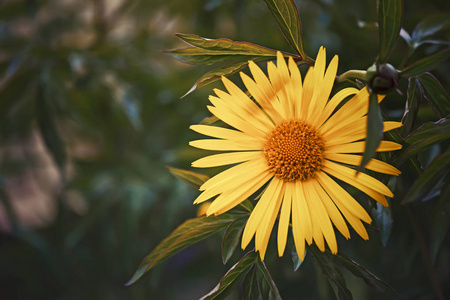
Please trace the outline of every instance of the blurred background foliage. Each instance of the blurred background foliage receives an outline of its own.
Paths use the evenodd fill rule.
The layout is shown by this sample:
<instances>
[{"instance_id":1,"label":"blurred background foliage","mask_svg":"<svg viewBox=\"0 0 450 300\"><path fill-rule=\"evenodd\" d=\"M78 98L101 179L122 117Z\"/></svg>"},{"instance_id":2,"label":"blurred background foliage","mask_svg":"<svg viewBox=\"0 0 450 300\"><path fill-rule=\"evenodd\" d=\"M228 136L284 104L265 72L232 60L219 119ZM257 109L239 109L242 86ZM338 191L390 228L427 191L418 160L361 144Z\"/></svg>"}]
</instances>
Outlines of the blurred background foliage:
<instances>
[{"instance_id":1,"label":"blurred background foliage","mask_svg":"<svg viewBox=\"0 0 450 300\"><path fill-rule=\"evenodd\" d=\"M200 154L187 145L195 135L187 128L208 116L205 104L214 84L200 89L180 100L199 77L211 68L185 65L164 54L164 50L185 46L173 33L194 33L204 37L243 40L279 50L291 51L263 1L255 0L150 0L2 0L0 7L0 299L196 299L210 291L234 262L222 265L220 253L221 236L216 235L185 250L154 269L132 286L125 286L144 256L183 221L197 214L192 202L197 194L195 189L173 177L165 167L187 168ZM417 241L428 244L432 234L441 234L442 247L432 264L439 283L450 282L449 234L431 231L436 210L443 209L432 202L420 202L406 211L394 198L392 232L384 247L379 234L372 232L370 244L357 238L348 243L340 242L340 249L392 286L402 299L433 299L433 289ZM338 74L350 69L367 69L377 57L378 38L376 1L332 0L296 0L302 21L306 52L313 57L321 44L327 48L330 57L338 53L340 60ZM284 299L333 299L333 292L319 269L308 258L295 273L289 254L279 260L272 251L265 261ZM422 1L405 1L403 27L409 34L424 17L450 12L450 3L444 0ZM355 299L387 299L366 286L362 280L346 273L347 284ZM390 119L400 120L404 112L405 96L392 93L383 110ZM395 67L403 65L407 44L400 38L390 61ZM414 61L442 49L442 44L429 43L418 48L410 60ZM450 76L448 63L432 71L448 92ZM417 124L440 119L429 106L419 111ZM439 40L449 41L448 25L437 33ZM448 181L441 197L445 199L449 194ZM416 225L426 234L418 237ZM228 299L239 299L238 291ZM239 259L243 252L234 254Z\"/></svg>"}]
</instances>

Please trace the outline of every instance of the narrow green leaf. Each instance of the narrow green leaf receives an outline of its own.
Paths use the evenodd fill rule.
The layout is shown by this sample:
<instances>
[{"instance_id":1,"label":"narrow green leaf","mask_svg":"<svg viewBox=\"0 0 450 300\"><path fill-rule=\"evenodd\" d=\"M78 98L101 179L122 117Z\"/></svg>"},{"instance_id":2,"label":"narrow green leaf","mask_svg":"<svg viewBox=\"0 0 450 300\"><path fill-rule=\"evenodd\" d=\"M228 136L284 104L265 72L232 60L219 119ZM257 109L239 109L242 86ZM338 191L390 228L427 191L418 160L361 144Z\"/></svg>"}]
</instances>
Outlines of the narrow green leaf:
<instances>
[{"instance_id":1,"label":"narrow green leaf","mask_svg":"<svg viewBox=\"0 0 450 300\"><path fill-rule=\"evenodd\" d=\"M244 226L247 221L247 217L237 219L230 224L226 230L223 237L222 244L222 260L225 265L231 257L240 240L240 237L243 230Z\"/></svg>"},{"instance_id":2,"label":"narrow green leaf","mask_svg":"<svg viewBox=\"0 0 450 300\"><path fill-rule=\"evenodd\" d=\"M414 44L418 45L423 39L435 34L441 30L450 27L450 13L443 13L441 14L433 15L428 17L418 24L412 33L411 39Z\"/></svg>"},{"instance_id":3,"label":"narrow green leaf","mask_svg":"<svg viewBox=\"0 0 450 300\"><path fill-rule=\"evenodd\" d=\"M450 48L449 48L430 56L424 58L420 60L409 66L400 72L400 76L404 78L412 77L417 76L430 71L443 64L450 56Z\"/></svg>"},{"instance_id":4,"label":"narrow green leaf","mask_svg":"<svg viewBox=\"0 0 450 300\"><path fill-rule=\"evenodd\" d=\"M403 125L401 129L401 135L404 137L408 135L411 131L413 129L418 112L421 103L422 97L421 86L417 79L413 78L409 78L408 82L407 99L404 114L402 120Z\"/></svg>"},{"instance_id":5,"label":"narrow green leaf","mask_svg":"<svg viewBox=\"0 0 450 300\"><path fill-rule=\"evenodd\" d=\"M158 246L145 258L132 278L126 285L130 285L140 278L143 274L164 260L170 257L189 246L194 244L225 228L231 222L242 217L242 214L234 213L226 213L218 216L201 217L190 219L186 221L175 229L171 234L158 244Z\"/></svg>"},{"instance_id":6,"label":"narrow green leaf","mask_svg":"<svg viewBox=\"0 0 450 300\"><path fill-rule=\"evenodd\" d=\"M242 259L231 268L220 281L218 285L208 294L201 298L201 300L224 299L231 289L246 272L256 263L258 258L257 254L253 250L245 255Z\"/></svg>"},{"instance_id":7,"label":"narrow green leaf","mask_svg":"<svg viewBox=\"0 0 450 300\"><path fill-rule=\"evenodd\" d=\"M424 124L408 136L405 140L403 149L399 153L398 157L395 158L395 163L398 165L404 162L409 159L414 155L418 153L423 151L429 147L435 144L450 138L450 117L440 119L436 122L430 122Z\"/></svg>"},{"instance_id":8,"label":"narrow green leaf","mask_svg":"<svg viewBox=\"0 0 450 300\"><path fill-rule=\"evenodd\" d=\"M418 78L423 87L425 91L425 96L431 103L437 112L440 117L448 116L450 113L450 98L449 96L443 87L439 82L431 73L426 73L418 77Z\"/></svg>"},{"instance_id":9,"label":"narrow green leaf","mask_svg":"<svg viewBox=\"0 0 450 300\"><path fill-rule=\"evenodd\" d=\"M335 261L341 265L346 268L356 276L363 279L367 285L379 291L392 296L399 296L394 289L371 273L366 269L362 266L357 263L346 256L342 252L338 252L334 257ZM331 252L327 254L332 255Z\"/></svg>"},{"instance_id":10,"label":"narrow green leaf","mask_svg":"<svg viewBox=\"0 0 450 300\"><path fill-rule=\"evenodd\" d=\"M198 79L187 93L180 98L183 98L194 91L199 88L207 85L218 80L223 76L228 76L240 71L248 65L248 61L246 60L247 61L242 61L223 67L210 71L205 74Z\"/></svg>"},{"instance_id":11,"label":"narrow green leaf","mask_svg":"<svg viewBox=\"0 0 450 300\"><path fill-rule=\"evenodd\" d=\"M372 92L369 98L369 103L367 123L367 134L365 150L363 156L361 163L358 170L362 171L364 167L372 158L376 151L380 143L383 136L383 120L380 109L377 96L376 94Z\"/></svg>"},{"instance_id":12,"label":"narrow green leaf","mask_svg":"<svg viewBox=\"0 0 450 300\"><path fill-rule=\"evenodd\" d=\"M435 264L438 254L447 233L450 227L450 183L447 179L446 183L442 189L438 202L435 209L435 212L432 219L433 219L431 234L431 260L433 264Z\"/></svg>"},{"instance_id":13,"label":"narrow green leaf","mask_svg":"<svg viewBox=\"0 0 450 300\"><path fill-rule=\"evenodd\" d=\"M308 247L309 252L311 255L314 261L320 268L325 277L327 278L338 300L342 300L353 299L352 295L346 286L346 282L344 277L339 267L333 260L332 253L322 252L314 245Z\"/></svg>"},{"instance_id":14,"label":"narrow green leaf","mask_svg":"<svg viewBox=\"0 0 450 300\"><path fill-rule=\"evenodd\" d=\"M383 246L386 246L388 240L391 232L393 219L392 221L392 218L391 207L385 207L379 203L377 201L377 205L376 210L373 211L374 217L375 222L377 226L381 231L381 239Z\"/></svg>"},{"instance_id":15,"label":"narrow green leaf","mask_svg":"<svg viewBox=\"0 0 450 300\"><path fill-rule=\"evenodd\" d=\"M404 198L402 202L404 204L409 203L420 200L433 189L436 184L440 181L440 179L448 173L450 165L450 150L447 150L445 153L435 158L431 164L425 169L423 174L416 180L412 187L409 191Z\"/></svg>"},{"instance_id":16,"label":"narrow green leaf","mask_svg":"<svg viewBox=\"0 0 450 300\"><path fill-rule=\"evenodd\" d=\"M378 61L383 63L387 61L397 41L400 32L403 15L403 0L378 0L378 11L379 33L379 54Z\"/></svg>"},{"instance_id":17,"label":"narrow green leaf","mask_svg":"<svg viewBox=\"0 0 450 300\"><path fill-rule=\"evenodd\" d=\"M272 299L281 300L281 296L280 295L277 287L263 261L262 262L258 256L257 264L257 268L260 272L265 282L269 287L270 291L269 297L267 298Z\"/></svg>"},{"instance_id":18,"label":"narrow green leaf","mask_svg":"<svg viewBox=\"0 0 450 300\"><path fill-rule=\"evenodd\" d=\"M197 188L199 187L205 182L209 179L209 176L199 173L187 170L169 167L166 168L170 171L169 172L182 181L191 185L192 185Z\"/></svg>"},{"instance_id":19,"label":"narrow green leaf","mask_svg":"<svg viewBox=\"0 0 450 300\"><path fill-rule=\"evenodd\" d=\"M290 0L264 0L275 19L278 25L284 36L294 50L300 55L303 60L306 60L307 58L303 43L302 30L300 18L299 13L294 1Z\"/></svg>"}]
</instances>

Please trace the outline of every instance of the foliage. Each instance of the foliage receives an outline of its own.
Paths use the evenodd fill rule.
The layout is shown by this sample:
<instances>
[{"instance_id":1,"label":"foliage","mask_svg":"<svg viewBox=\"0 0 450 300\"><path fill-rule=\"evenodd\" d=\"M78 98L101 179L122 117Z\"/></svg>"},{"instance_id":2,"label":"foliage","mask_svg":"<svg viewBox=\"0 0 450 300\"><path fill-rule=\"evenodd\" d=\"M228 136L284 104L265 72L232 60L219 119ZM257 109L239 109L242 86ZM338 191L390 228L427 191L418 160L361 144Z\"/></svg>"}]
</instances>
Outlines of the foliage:
<instances>
[{"instance_id":1,"label":"foliage","mask_svg":"<svg viewBox=\"0 0 450 300\"><path fill-rule=\"evenodd\" d=\"M449 227L449 120L450 108L448 67L450 14L439 0L429 2L392 0L366 1L295 1L290 0L238 1L145 1L123 0L113 4L107 1L16 1L0 3L0 248L3 254L0 260L0 296L10 299L81 299L142 299L157 294L163 299L235 299L296 299L300 296L309 299L377 299L450 298L448 264L450 258ZM310 66L320 44L340 56L340 65L335 92L342 87L367 85L371 89L366 150L360 169L373 157L382 135L382 120L402 121L403 128L386 134L386 138L403 144L402 151L378 157L403 171L398 178L378 177L395 192L389 207L376 206L361 195L354 195L371 213L375 222L370 227L370 241L339 241L340 252L336 256L309 246L305 259L297 257L291 240L292 259L268 253L264 263L253 251L245 252L239 249L240 234L257 195L244 202L232 212L213 217L195 216L195 208L192 204L197 188L215 172L201 174L188 170L189 163L200 154L187 146L191 134L189 124L218 122L206 114L205 100L218 79L246 70L248 59L263 62L274 59L278 49L301 65ZM175 35L189 46L180 49L172 34L177 31L197 33ZM170 58L197 65L189 68ZM377 94L386 94L385 101L378 103ZM242 290L234 289L241 282Z\"/></svg>"}]
</instances>

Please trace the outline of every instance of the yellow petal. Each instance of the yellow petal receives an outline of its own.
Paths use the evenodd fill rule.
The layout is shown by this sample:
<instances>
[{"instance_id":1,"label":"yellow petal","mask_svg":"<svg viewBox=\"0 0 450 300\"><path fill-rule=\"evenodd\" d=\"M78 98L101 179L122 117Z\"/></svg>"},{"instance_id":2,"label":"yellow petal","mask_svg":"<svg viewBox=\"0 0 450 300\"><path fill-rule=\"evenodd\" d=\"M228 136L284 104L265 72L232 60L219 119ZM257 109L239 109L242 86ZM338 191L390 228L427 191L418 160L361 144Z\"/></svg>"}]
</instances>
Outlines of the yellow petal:
<instances>
[{"instance_id":1,"label":"yellow petal","mask_svg":"<svg viewBox=\"0 0 450 300\"><path fill-rule=\"evenodd\" d=\"M285 191L283 200L280 213L280 217L279 221L277 239L278 249L278 253L281 258L285 250L287 240L291 210L292 197L294 186L293 182L285 182Z\"/></svg>"},{"instance_id":2,"label":"yellow petal","mask_svg":"<svg viewBox=\"0 0 450 300\"><path fill-rule=\"evenodd\" d=\"M271 200L276 198L275 192L276 192L279 181L274 177L269 183L261 198L256 205L249 218L244 229L242 239L242 249L245 249L255 234L263 218L264 218L265 212Z\"/></svg>"},{"instance_id":3,"label":"yellow petal","mask_svg":"<svg viewBox=\"0 0 450 300\"><path fill-rule=\"evenodd\" d=\"M320 116L317 121L316 123L321 125L325 122L340 103L346 98L359 92L359 90L355 88L345 88L336 93L327 104L324 109L323 112L319 112Z\"/></svg>"},{"instance_id":4,"label":"yellow petal","mask_svg":"<svg viewBox=\"0 0 450 300\"><path fill-rule=\"evenodd\" d=\"M209 150L224 151L241 151L260 150L263 145L260 141L259 143L252 141L241 140L239 141L225 140L217 139L205 139L201 140L190 141L189 145L201 149Z\"/></svg>"},{"instance_id":5,"label":"yellow petal","mask_svg":"<svg viewBox=\"0 0 450 300\"><path fill-rule=\"evenodd\" d=\"M346 191L332 179L328 175L323 172L317 172L316 175L318 181L334 202L341 212L343 212L343 209L346 209L352 214L365 222L370 224L372 220L368 214L362 206Z\"/></svg>"},{"instance_id":6,"label":"yellow petal","mask_svg":"<svg viewBox=\"0 0 450 300\"><path fill-rule=\"evenodd\" d=\"M236 140L265 141L264 139L259 139L237 130L220 127L216 126L204 125L190 125L190 129L199 133L205 135L212 137L223 139L233 140L238 141Z\"/></svg>"},{"instance_id":7,"label":"yellow petal","mask_svg":"<svg viewBox=\"0 0 450 300\"><path fill-rule=\"evenodd\" d=\"M378 180L366 174L336 163L325 159L325 163L322 170L333 176L350 184L357 187L355 184L364 186L377 192L392 198L393 194L388 187ZM361 189L361 191L365 192L365 189Z\"/></svg>"},{"instance_id":8,"label":"yellow petal","mask_svg":"<svg viewBox=\"0 0 450 300\"><path fill-rule=\"evenodd\" d=\"M309 208L305 198L305 195L301 181L295 182L295 187L292 200L293 210L297 214L301 228L301 232L303 233L304 237L309 244L311 244L313 235L312 230L312 221Z\"/></svg>"},{"instance_id":9,"label":"yellow petal","mask_svg":"<svg viewBox=\"0 0 450 300\"><path fill-rule=\"evenodd\" d=\"M316 213L317 219L314 221L320 225L321 236L323 234L332 253L337 253L337 243L333 227L331 223L330 218L325 208L321 199L314 186L315 180L309 180L304 183L305 191L309 192L310 201L312 208Z\"/></svg>"},{"instance_id":10,"label":"yellow petal","mask_svg":"<svg viewBox=\"0 0 450 300\"><path fill-rule=\"evenodd\" d=\"M319 196L319 198L322 202L329 216L333 223L336 227L342 234L342 235L348 239L350 238L350 234L346 223L344 219L339 211L333 201L323 188L318 181L312 180L315 189Z\"/></svg>"},{"instance_id":11,"label":"yellow petal","mask_svg":"<svg viewBox=\"0 0 450 300\"><path fill-rule=\"evenodd\" d=\"M401 173L399 170L385 162L375 159L371 159L365 168L374 171L386 174L393 175L398 175ZM362 160L362 156L360 155L345 154L335 153L327 153L326 158L327 159L355 166L359 166Z\"/></svg>"},{"instance_id":12,"label":"yellow petal","mask_svg":"<svg viewBox=\"0 0 450 300\"><path fill-rule=\"evenodd\" d=\"M265 136L264 132L252 126L252 125L238 117L233 114L232 114L225 110L220 110L213 106L207 106L208 110L218 118L229 125L243 132L253 136L258 137L264 138Z\"/></svg>"},{"instance_id":13,"label":"yellow petal","mask_svg":"<svg viewBox=\"0 0 450 300\"><path fill-rule=\"evenodd\" d=\"M355 142L351 143L343 144L327 147L329 146L326 147L325 154L332 153L363 153L365 148L365 142ZM391 151L398 150L402 148L402 145L389 141L381 141L376 151L379 152Z\"/></svg>"},{"instance_id":14,"label":"yellow petal","mask_svg":"<svg viewBox=\"0 0 450 300\"><path fill-rule=\"evenodd\" d=\"M270 200L265 211L265 215L261 221L260 225L257 229L255 239L255 249L260 252L261 260L264 260L265 255L269 240L274 224L279 212L284 193L284 185L282 180L275 178L277 185L273 196Z\"/></svg>"},{"instance_id":15,"label":"yellow petal","mask_svg":"<svg viewBox=\"0 0 450 300\"><path fill-rule=\"evenodd\" d=\"M258 157L263 154L259 151L253 151L251 152L235 152L219 154L207 156L199 159L193 162L191 166L198 168L205 168L221 166L239 163L247 161Z\"/></svg>"},{"instance_id":16,"label":"yellow petal","mask_svg":"<svg viewBox=\"0 0 450 300\"><path fill-rule=\"evenodd\" d=\"M308 117L308 122L315 127L319 127L323 122L320 117L328 101L335 79L337 71L338 63L338 56L336 55L332 60L329 65L326 71L325 75L318 88L319 93L316 100L316 107L314 111Z\"/></svg>"},{"instance_id":17,"label":"yellow petal","mask_svg":"<svg viewBox=\"0 0 450 300\"><path fill-rule=\"evenodd\" d=\"M291 84L293 88L293 93L294 117L299 118L301 118L302 88L302 80L300 72L297 66L292 57L289 57L289 68L291 75Z\"/></svg>"},{"instance_id":18,"label":"yellow petal","mask_svg":"<svg viewBox=\"0 0 450 300\"><path fill-rule=\"evenodd\" d=\"M209 207L207 213L208 216L212 214L218 215L230 210L240 203L245 200L249 197L259 189L269 180L274 176L269 172L267 171L260 174L245 181L241 181L241 184L233 189L228 190L215 199Z\"/></svg>"}]
</instances>

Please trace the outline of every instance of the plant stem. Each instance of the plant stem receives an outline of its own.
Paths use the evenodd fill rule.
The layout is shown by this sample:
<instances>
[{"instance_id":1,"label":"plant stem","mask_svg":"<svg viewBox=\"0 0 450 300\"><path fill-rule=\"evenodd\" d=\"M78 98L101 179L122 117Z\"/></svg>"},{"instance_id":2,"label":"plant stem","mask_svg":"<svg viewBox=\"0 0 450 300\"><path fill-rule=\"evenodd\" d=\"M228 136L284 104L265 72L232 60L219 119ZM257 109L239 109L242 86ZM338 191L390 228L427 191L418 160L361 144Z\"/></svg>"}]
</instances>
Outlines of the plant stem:
<instances>
[{"instance_id":1,"label":"plant stem","mask_svg":"<svg viewBox=\"0 0 450 300\"><path fill-rule=\"evenodd\" d=\"M338 83L340 83L346 80L358 79L364 81L366 81L366 71L358 70L350 70L346 72L345 72L339 76L338 75L337 82Z\"/></svg>"}]
</instances>

